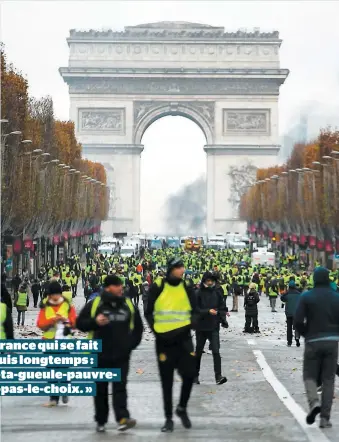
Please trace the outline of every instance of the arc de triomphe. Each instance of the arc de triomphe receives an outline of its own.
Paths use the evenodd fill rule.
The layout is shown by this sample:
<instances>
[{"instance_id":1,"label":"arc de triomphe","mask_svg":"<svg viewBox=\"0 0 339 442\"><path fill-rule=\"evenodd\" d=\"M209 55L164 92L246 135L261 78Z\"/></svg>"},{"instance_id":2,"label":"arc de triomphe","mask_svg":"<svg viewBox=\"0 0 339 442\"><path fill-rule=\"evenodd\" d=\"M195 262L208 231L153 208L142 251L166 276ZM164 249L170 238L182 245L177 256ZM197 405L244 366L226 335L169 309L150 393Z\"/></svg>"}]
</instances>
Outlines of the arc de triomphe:
<instances>
[{"instance_id":1,"label":"arc de triomphe","mask_svg":"<svg viewBox=\"0 0 339 442\"><path fill-rule=\"evenodd\" d=\"M241 194L254 179L256 168L275 164L278 151L278 106L279 88L288 76L288 70L280 69L279 50L281 43L278 32L262 33L257 29L252 32L240 31L228 34L222 27L180 22L160 22L127 27L122 32L106 31L71 31L68 40L70 51L68 67L60 68L60 73L69 86L70 102L70 119L75 122L77 136L83 147L84 157L105 164L109 184L113 188L109 219L104 228L105 233L121 232L138 232L140 228L140 158L144 147L141 143L144 132L155 120L167 115L179 115L187 117L199 125L206 137L207 171L207 229L209 233L232 231L237 230L238 205Z\"/></svg>"}]
</instances>

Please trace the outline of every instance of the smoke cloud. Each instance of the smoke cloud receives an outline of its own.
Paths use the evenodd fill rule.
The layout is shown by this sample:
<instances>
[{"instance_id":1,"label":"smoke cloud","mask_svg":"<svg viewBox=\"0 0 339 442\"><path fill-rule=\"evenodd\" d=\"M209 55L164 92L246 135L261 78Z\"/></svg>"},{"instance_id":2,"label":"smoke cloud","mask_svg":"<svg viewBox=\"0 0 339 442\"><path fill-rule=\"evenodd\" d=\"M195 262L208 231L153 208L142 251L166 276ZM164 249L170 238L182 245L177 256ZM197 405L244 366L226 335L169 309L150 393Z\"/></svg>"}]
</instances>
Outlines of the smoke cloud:
<instances>
[{"instance_id":1,"label":"smoke cloud","mask_svg":"<svg viewBox=\"0 0 339 442\"><path fill-rule=\"evenodd\" d=\"M207 199L206 178L203 176L182 188L175 194L169 196L165 204L165 221L166 229L170 234L178 236L190 234L194 235L203 234L206 229L206 203Z\"/></svg>"}]
</instances>

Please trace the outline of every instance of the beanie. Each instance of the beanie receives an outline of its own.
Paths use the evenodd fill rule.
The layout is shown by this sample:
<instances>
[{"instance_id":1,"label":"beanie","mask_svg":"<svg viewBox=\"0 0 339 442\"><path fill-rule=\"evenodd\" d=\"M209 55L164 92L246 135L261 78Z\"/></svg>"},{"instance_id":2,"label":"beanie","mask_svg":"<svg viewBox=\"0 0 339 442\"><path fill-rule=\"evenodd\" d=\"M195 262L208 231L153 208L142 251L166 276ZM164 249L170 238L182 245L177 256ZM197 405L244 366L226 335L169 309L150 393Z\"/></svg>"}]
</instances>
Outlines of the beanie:
<instances>
[{"instance_id":1,"label":"beanie","mask_svg":"<svg viewBox=\"0 0 339 442\"><path fill-rule=\"evenodd\" d=\"M180 268L184 267L184 264L181 258L178 258L174 257L169 260L167 266L167 274L168 274L175 268Z\"/></svg>"},{"instance_id":2,"label":"beanie","mask_svg":"<svg viewBox=\"0 0 339 442\"><path fill-rule=\"evenodd\" d=\"M296 284L294 280L291 280L289 283L289 288L295 288L296 286Z\"/></svg>"},{"instance_id":3,"label":"beanie","mask_svg":"<svg viewBox=\"0 0 339 442\"><path fill-rule=\"evenodd\" d=\"M52 295L55 294L61 294L62 292L62 288L60 284L56 281L52 281L49 285L48 290L48 294Z\"/></svg>"}]
</instances>

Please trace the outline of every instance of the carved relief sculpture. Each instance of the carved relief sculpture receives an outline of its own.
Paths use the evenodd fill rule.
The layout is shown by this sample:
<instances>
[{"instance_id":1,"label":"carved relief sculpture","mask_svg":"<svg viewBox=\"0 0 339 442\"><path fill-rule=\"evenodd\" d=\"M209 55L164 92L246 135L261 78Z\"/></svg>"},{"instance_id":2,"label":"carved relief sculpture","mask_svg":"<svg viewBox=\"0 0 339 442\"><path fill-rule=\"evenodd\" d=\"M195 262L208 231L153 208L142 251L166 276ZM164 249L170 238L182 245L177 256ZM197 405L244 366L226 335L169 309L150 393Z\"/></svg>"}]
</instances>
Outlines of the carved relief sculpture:
<instances>
[{"instance_id":1,"label":"carved relief sculpture","mask_svg":"<svg viewBox=\"0 0 339 442\"><path fill-rule=\"evenodd\" d=\"M269 110L234 110L224 109L224 132L226 135L231 132L232 133L238 133L243 134L250 133L260 133L269 134L269 120L270 114Z\"/></svg>"},{"instance_id":2,"label":"carved relief sculpture","mask_svg":"<svg viewBox=\"0 0 339 442\"><path fill-rule=\"evenodd\" d=\"M218 95L222 94L228 95L233 94L237 95L248 94L254 95L258 94L262 95L264 94L273 95L278 94L280 82L279 80L271 79L259 80L261 79L227 79L226 81L222 79L215 79L206 81L205 79L186 79L182 78L170 82L166 79L153 79L152 81L142 78L127 78L129 79L119 78L110 79L102 78L80 78L73 81L71 77L68 81L70 93L93 93L138 94L166 94L179 95L183 94L204 95L216 93Z\"/></svg>"},{"instance_id":3,"label":"carved relief sculpture","mask_svg":"<svg viewBox=\"0 0 339 442\"><path fill-rule=\"evenodd\" d=\"M80 131L105 131L123 134L125 130L125 110L121 108L114 109L79 109Z\"/></svg>"},{"instance_id":4,"label":"carved relief sculpture","mask_svg":"<svg viewBox=\"0 0 339 442\"><path fill-rule=\"evenodd\" d=\"M230 166L228 174L231 180L230 193L229 201L234 211L234 215L238 216L239 205L242 196L248 189L248 187L252 186L256 180L256 174L257 168L253 164L249 163L241 166Z\"/></svg>"}]
</instances>

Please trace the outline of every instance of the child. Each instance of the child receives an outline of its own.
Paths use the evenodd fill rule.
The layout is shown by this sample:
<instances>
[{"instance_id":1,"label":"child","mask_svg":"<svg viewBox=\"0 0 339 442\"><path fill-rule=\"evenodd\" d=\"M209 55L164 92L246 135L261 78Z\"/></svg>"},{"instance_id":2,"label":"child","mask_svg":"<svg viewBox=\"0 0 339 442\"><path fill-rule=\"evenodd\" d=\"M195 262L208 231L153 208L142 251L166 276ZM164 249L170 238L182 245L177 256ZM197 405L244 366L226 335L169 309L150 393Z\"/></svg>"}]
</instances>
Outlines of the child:
<instances>
[{"instance_id":1,"label":"child","mask_svg":"<svg viewBox=\"0 0 339 442\"><path fill-rule=\"evenodd\" d=\"M256 283L250 283L248 292L245 295L244 301L245 317L245 322L244 333L260 333L258 323L258 308L257 304L261 301L258 293L256 289Z\"/></svg>"}]
</instances>

